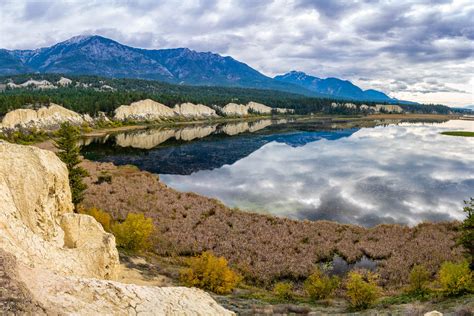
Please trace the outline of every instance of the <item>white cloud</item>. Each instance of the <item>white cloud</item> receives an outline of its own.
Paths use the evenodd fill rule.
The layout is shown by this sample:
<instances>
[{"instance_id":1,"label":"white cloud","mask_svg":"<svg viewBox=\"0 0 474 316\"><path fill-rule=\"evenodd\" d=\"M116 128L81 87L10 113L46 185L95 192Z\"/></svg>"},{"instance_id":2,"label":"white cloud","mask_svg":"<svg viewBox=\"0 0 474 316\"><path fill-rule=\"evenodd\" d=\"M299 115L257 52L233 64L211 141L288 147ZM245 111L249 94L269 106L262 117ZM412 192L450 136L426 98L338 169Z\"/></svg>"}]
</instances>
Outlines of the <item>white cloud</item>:
<instances>
[{"instance_id":1,"label":"white cloud","mask_svg":"<svg viewBox=\"0 0 474 316\"><path fill-rule=\"evenodd\" d=\"M445 1L321 1L291 0L239 1L235 0L143 1L70 1L66 2L33 0L15 1L7 0L0 3L0 47L11 49L35 48L53 44L79 34L93 33L109 37L129 45L147 48L187 47L201 51L210 51L232 56L271 76L294 69L301 70L320 77L332 76L351 80L365 88L378 88L393 96L417 101L455 105L474 104L473 70L474 40L474 4L465 0ZM437 78L439 85L419 87L426 77Z\"/></svg>"}]
</instances>

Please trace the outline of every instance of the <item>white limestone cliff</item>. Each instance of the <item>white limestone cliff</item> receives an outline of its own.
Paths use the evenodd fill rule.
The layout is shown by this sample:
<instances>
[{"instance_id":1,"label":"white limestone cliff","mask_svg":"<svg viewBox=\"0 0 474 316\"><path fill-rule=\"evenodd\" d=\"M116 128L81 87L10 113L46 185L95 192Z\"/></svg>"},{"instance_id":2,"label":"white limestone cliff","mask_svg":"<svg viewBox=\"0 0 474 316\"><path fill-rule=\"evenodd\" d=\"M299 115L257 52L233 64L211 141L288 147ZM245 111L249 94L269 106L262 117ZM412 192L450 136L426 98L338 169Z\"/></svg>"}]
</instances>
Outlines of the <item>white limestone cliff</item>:
<instances>
[{"instance_id":1,"label":"white limestone cliff","mask_svg":"<svg viewBox=\"0 0 474 316\"><path fill-rule=\"evenodd\" d=\"M245 105L233 103L228 103L228 104L224 106L221 110L224 115L227 116L236 116L240 117L249 115L248 111L248 107Z\"/></svg>"},{"instance_id":2,"label":"white limestone cliff","mask_svg":"<svg viewBox=\"0 0 474 316\"><path fill-rule=\"evenodd\" d=\"M122 105L115 110L115 114L114 118L118 120L134 120L138 121L155 120L160 120L164 118L170 118L176 115L175 111L167 106L157 102L150 99L138 101L128 105Z\"/></svg>"},{"instance_id":3,"label":"white limestone cliff","mask_svg":"<svg viewBox=\"0 0 474 316\"><path fill-rule=\"evenodd\" d=\"M211 108L201 104L195 104L191 103L187 103L177 104L173 109L178 116L189 118L193 118L195 117L199 118L214 117L218 117L215 110Z\"/></svg>"},{"instance_id":4,"label":"white limestone cliff","mask_svg":"<svg viewBox=\"0 0 474 316\"><path fill-rule=\"evenodd\" d=\"M7 274L9 284L14 287L11 302L8 297L0 299L0 306L8 306L11 315L29 310L31 314L64 315L135 315L139 314L160 315L231 315L232 313L219 306L210 295L201 290L178 287L163 288L120 283L112 281L117 275L119 260L113 235L106 233L98 222L90 216L72 213L72 206L66 166L52 152L33 147L16 145L0 141L0 276ZM16 306L20 306L22 310L11 310Z\"/></svg>"},{"instance_id":5,"label":"white limestone cliff","mask_svg":"<svg viewBox=\"0 0 474 316\"><path fill-rule=\"evenodd\" d=\"M49 107L42 107L38 110L26 109L19 109L8 112L3 119L0 127L8 129L23 128L27 129L31 128L46 129L58 128L62 122L69 122L75 125L79 125L85 122L85 120L83 116L75 112L53 103L50 103Z\"/></svg>"},{"instance_id":6,"label":"white limestone cliff","mask_svg":"<svg viewBox=\"0 0 474 316\"><path fill-rule=\"evenodd\" d=\"M272 110L272 108L260 103L253 102L249 102L247 105L248 111L251 112L259 114L271 114Z\"/></svg>"}]
</instances>

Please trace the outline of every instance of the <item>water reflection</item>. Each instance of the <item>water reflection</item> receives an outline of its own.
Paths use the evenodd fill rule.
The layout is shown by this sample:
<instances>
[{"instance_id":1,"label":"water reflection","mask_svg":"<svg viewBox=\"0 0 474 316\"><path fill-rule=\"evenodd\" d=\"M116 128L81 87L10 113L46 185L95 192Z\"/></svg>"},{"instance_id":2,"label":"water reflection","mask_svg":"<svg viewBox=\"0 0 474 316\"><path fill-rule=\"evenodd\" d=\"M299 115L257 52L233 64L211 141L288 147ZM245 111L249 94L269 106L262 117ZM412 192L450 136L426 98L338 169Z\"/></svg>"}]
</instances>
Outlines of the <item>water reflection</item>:
<instances>
[{"instance_id":1,"label":"water reflection","mask_svg":"<svg viewBox=\"0 0 474 316\"><path fill-rule=\"evenodd\" d=\"M276 135L248 156L233 163L213 170L201 170L189 175L162 175L161 179L169 185L183 191L191 191L221 199L228 205L250 210L266 212L286 217L313 220L324 219L372 226L381 223L404 223L412 225L424 221L434 221L462 219L462 201L474 195L474 138L441 136L440 131L451 129L466 129L463 123L452 122L441 124L404 124L354 130L348 135L331 140L319 136L318 140L305 142L305 138L317 133L297 133L296 141L291 141L295 133ZM473 122L466 127L474 129ZM294 146L300 141L301 146Z\"/></svg>"},{"instance_id":2,"label":"water reflection","mask_svg":"<svg viewBox=\"0 0 474 316\"><path fill-rule=\"evenodd\" d=\"M403 123L396 125L373 121L355 123L351 121L336 124L329 120L302 122L280 122L266 120L255 122L238 122L207 126L203 125L174 129L158 129L130 132L93 140L82 149L87 158L119 164L134 164L144 170L160 174L162 181L179 190L190 191L220 199L228 205L292 218L318 220L322 219L372 226L381 223L404 223L412 225L424 221L434 221L462 219L462 201L474 195L474 139L441 135L444 130L474 129L474 121L451 121L443 123Z\"/></svg>"}]
</instances>

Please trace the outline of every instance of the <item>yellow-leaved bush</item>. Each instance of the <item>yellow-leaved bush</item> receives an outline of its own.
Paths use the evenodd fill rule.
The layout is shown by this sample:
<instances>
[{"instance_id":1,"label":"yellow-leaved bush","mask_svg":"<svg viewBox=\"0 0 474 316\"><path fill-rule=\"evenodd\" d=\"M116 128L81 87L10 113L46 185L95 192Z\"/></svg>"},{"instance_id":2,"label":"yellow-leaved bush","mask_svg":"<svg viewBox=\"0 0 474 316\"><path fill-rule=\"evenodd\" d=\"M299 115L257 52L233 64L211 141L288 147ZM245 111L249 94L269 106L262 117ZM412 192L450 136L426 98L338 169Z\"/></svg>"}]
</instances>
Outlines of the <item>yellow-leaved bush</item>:
<instances>
[{"instance_id":1,"label":"yellow-leaved bush","mask_svg":"<svg viewBox=\"0 0 474 316\"><path fill-rule=\"evenodd\" d=\"M373 305L381 293L381 289L377 286L377 275L371 272L365 274L355 271L351 271L348 275L346 286L346 294L349 300L351 307L356 310L365 309Z\"/></svg>"},{"instance_id":2,"label":"yellow-leaved bush","mask_svg":"<svg viewBox=\"0 0 474 316\"><path fill-rule=\"evenodd\" d=\"M289 282L278 282L274 285L273 289L273 293L280 299L285 300L292 300L294 296L293 293L293 284Z\"/></svg>"},{"instance_id":3,"label":"yellow-leaved bush","mask_svg":"<svg viewBox=\"0 0 474 316\"><path fill-rule=\"evenodd\" d=\"M117 247L132 251L138 251L147 250L150 246L150 238L154 230L153 220L144 216L145 214L129 213L124 221L120 223L116 223L112 224L111 229L114 235L115 235Z\"/></svg>"},{"instance_id":4,"label":"yellow-leaved bush","mask_svg":"<svg viewBox=\"0 0 474 316\"><path fill-rule=\"evenodd\" d=\"M111 226L112 220L110 215L104 211L98 208L93 207L88 209L83 208L79 208L79 213L89 215L95 218L97 222L99 222L102 226L106 232L111 232Z\"/></svg>"},{"instance_id":5,"label":"yellow-leaved bush","mask_svg":"<svg viewBox=\"0 0 474 316\"><path fill-rule=\"evenodd\" d=\"M240 276L228 266L227 260L223 257L217 257L209 251L205 251L201 255L188 259L188 268L182 269L180 273L180 280L187 286L200 288L211 291L217 294L226 294L231 292L241 280Z\"/></svg>"},{"instance_id":6,"label":"yellow-leaved bush","mask_svg":"<svg viewBox=\"0 0 474 316\"><path fill-rule=\"evenodd\" d=\"M459 263L445 262L442 264L438 274L438 279L441 289L442 293L448 296L454 296L461 295L467 293L474 292L474 273L470 270L468 261L466 260Z\"/></svg>"},{"instance_id":7,"label":"yellow-leaved bush","mask_svg":"<svg viewBox=\"0 0 474 316\"><path fill-rule=\"evenodd\" d=\"M430 291L428 286L430 281L431 275L423 265L415 265L412 269L409 276L409 282L408 293L415 295L425 295Z\"/></svg>"},{"instance_id":8,"label":"yellow-leaved bush","mask_svg":"<svg viewBox=\"0 0 474 316\"><path fill-rule=\"evenodd\" d=\"M304 288L307 294L314 300L319 300L328 298L332 296L334 292L338 287L340 283L340 279L336 276L330 277L322 272L318 267L304 282Z\"/></svg>"}]
</instances>

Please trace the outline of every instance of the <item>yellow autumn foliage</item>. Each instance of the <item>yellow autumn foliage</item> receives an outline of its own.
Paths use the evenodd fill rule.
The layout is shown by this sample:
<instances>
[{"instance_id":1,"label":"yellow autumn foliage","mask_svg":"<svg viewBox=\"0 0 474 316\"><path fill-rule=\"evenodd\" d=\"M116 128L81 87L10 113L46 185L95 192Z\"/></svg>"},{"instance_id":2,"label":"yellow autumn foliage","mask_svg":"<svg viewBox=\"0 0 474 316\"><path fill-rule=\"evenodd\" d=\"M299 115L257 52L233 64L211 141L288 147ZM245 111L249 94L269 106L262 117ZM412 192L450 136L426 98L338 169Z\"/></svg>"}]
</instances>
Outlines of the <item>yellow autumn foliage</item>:
<instances>
[{"instance_id":1,"label":"yellow autumn foliage","mask_svg":"<svg viewBox=\"0 0 474 316\"><path fill-rule=\"evenodd\" d=\"M188 268L183 269L180 274L181 282L190 287L196 287L211 291L217 294L225 294L231 292L240 281L241 277L228 266L227 260L223 257L217 257L207 250L199 256L188 259Z\"/></svg>"}]
</instances>

